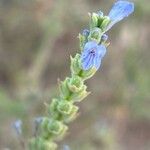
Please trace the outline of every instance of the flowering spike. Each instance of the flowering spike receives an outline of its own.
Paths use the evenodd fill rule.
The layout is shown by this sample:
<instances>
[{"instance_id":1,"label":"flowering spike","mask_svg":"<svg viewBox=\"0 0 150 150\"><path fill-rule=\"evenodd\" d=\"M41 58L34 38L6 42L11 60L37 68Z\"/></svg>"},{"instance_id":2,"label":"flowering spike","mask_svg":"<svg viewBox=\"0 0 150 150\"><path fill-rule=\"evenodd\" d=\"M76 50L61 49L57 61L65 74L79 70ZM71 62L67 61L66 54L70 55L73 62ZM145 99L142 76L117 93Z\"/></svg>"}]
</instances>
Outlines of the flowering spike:
<instances>
[{"instance_id":1,"label":"flowering spike","mask_svg":"<svg viewBox=\"0 0 150 150\"><path fill-rule=\"evenodd\" d=\"M77 107L74 103L82 101L84 98L90 94L90 92L87 92L87 86L85 85L85 81L93 76L99 68L101 64L102 59L106 53L106 49L110 43L107 43L108 36L104 33L108 30L116 23L120 21L132 13L134 9L134 4L126 1L120 0L115 3L110 12L108 16L104 16L102 12L94 13L89 14L90 18L90 25L89 30L87 29L83 30L82 34L79 34L78 39L79 37L79 44L81 52L80 54L78 53L73 57L70 56L71 62L70 68L71 72L71 77L66 77L64 81L58 80L59 94L56 98L52 98L51 104L48 104L48 114L42 120L38 119L37 121L40 125L39 134L30 140L29 147L30 150L56 150L57 146L54 141L61 139L65 134L68 128L67 124L73 120L79 115L78 111L79 107ZM65 146L64 150L69 150L69 148Z\"/></svg>"}]
</instances>

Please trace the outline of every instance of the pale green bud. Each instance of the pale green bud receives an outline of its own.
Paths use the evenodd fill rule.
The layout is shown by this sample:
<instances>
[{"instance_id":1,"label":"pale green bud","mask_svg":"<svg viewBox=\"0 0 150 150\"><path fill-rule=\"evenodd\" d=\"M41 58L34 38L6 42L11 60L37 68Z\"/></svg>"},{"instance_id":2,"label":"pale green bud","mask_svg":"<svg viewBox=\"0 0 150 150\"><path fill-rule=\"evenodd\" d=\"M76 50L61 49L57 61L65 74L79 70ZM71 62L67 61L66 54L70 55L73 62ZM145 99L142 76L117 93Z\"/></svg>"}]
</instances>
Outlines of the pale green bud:
<instances>
[{"instance_id":1,"label":"pale green bud","mask_svg":"<svg viewBox=\"0 0 150 150\"><path fill-rule=\"evenodd\" d=\"M68 78L66 79L67 81L68 88L71 92L70 96L69 97L70 100L77 101L81 101L83 99L89 94L86 90L87 87L84 85L82 78L81 78L78 76L73 76L72 78Z\"/></svg>"},{"instance_id":2,"label":"pale green bud","mask_svg":"<svg viewBox=\"0 0 150 150\"><path fill-rule=\"evenodd\" d=\"M86 80L90 78L96 73L97 69L94 67L90 68L92 69L87 70L83 70L80 76L83 80Z\"/></svg>"},{"instance_id":3,"label":"pale green bud","mask_svg":"<svg viewBox=\"0 0 150 150\"><path fill-rule=\"evenodd\" d=\"M89 41L96 41L98 44L101 40L101 37L103 33L102 32L100 28L99 28L96 27L92 29L88 38Z\"/></svg>"},{"instance_id":4,"label":"pale green bud","mask_svg":"<svg viewBox=\"0 0 150 150\"><path fill-rule=\"evenodd\" d=\"M62 97L64 99L68 99L68 98L70 95L70 89L69 91L67 83L67 79L66 77L65 81L61 82L63 81L59 81L58 83L59 85L60 97Z\"/></svg>"},{"instance_id":5,"label":"pale green bud","mask_svg":"<svg viewBox=\"0 0 150 150\"><path fill-rule=\"evenodd\" d=\"M88 41L88 37L90 32L88 29L84 29L82 32L82 34L79 34L78 39L79 37L80 50L82 51L85 45Z\"/></svg>"},{"instance_id":6,"label":"pale green bud","mask_svg":"<svg viewBox=\"0 0 150 150\"><path fill-rule=\"evenodd\" d=\"M57 108L60 113L64 115L69 115L71 113L73 106L73 104L72 103L65 100L61 100L58 105Z\"/></svg>"},{"instance_id":7,"label":"pale green bud","mask_svg":"<svg viewBox=\"0 0 150 150\"><path fill-rule=\"evenodd\" d=\"M41 125L41 130L42 136L43 138L47 138L47 139L52 135L50 135L48 131L47 133L47 127L49 123L50 119L49 121L49 118L45 117L46 118L43 118Z\"/></svg>"},{"instance_id":8,"label":"pale green bud","mask_svg":"<svg viewBox=\"0 0 150 150\"><path fill-rule=\"evenodd\" d=\"M60 140L66 135L66 131L68 130L68 127L65 125L63 125L63 128L61 132L57 138L55 139Z\"/></svg>"},{"instance_id":9,"label":"pale green bud","mask_svg":"<svg viewBox=\"0 0 150 150\"><path fill-rule=\"evenodd\" d=\"M44 117L41 123L41 127L44 129L46 129L49 122L49 118L45 117Z\"/></svg>"},{"instance_id":10,"label":"pale green bud","mask_svg":"<svg viewBox=\"0 0 150 150\"><path fill-rule=\"evenodd\" d=\"M84 85L82 79L78 76L74 76L71 78L67 78L66 81L67 79L67 84L70 91L74 93L77 92L81 91L83 89Z\"/></svg>"},{"instance_id":11,"label":"pale green bud","mask_svg":"<svg viewBox=\"0 0 150 150\"><path fill-rule=\"evenodd\" d=\"M30 140L29 145L30 150L56 150L57 146L54 142L48 141L44 139L40 138L34 138Z\"/></svg>"},{"instance_id":12,"label":"pale green bud","mask_svg":"<svg viewBox=\"0 0 150 150\"><path fill-rule=\"evenodd\" d=\"M89 15L91 16L90 24L90 29L97 27L98 27L99 15L97 13L93 13Z\"/></svg>"},{"instance_id":13,"label":"pale green bud","mask_svg":"<svg viewBox=\"0 0 150 150\"><path fill-rule=\"evenodd\" d=\"M48 131L53 135L59 135L60 136L64 132L64 129L66 129L66 126L61 122L56 120L50 120L47 127ZM66 130L65 131L66 131Z\"/></svg>"},{"instance_id":14,"label":"pale green bud","mask_svg":"<svg viewBox=\"0 0 150 150\"><path fill-rule=\"evenodd\" d=\"M66 115L65 116L65 122L67 123L72 121L77 117L77 113L79 108L78 107L73 105L72 109L71 110L70 114Z\"/></svg>"},{"instance_id":15,"label":"pale green bud","mask_svg":"<svg viewBox=\"0 0 150 150\"><path fill-rule=\"evenodd\" d=\"M81 101L91 93L86 91L86 86L84 86L82 90L76 93L73 93L70 98L71 99L75 102L80 102Z\"/></svg>"},{"instance_id":16,"label":"pale green bud","mask_svg":"<svg viewBox=\"0 0 150 150\"><path fill-rule=\"evenodd\" d=\"M73 59L71 56L71 71L72 75L77 75L82 71L81 67L81 63L80 54L76 54L76 55Z\"/></svg>"},{"instance_id":17,"label":"pale green bud","mask_svg":"<svg viewBox=\"0 0 150 150\"><path fill-rule=\"evenodd\" d=\"M68 123L69 122L75 119L77 115L78 107L74 105L70 102L63 100L65 101L61 101L58 106L58 110L63 116L63 120Z\"/></svg>"},{"instance_id":18,"label":"pale green bud","mask_svg":"<svg viewBox=\"0 0 150 150\"><path fill-rule=\"evenodd\" d=\"M60 86L61 86L60 94L61 92L61 98L65 99L66 100L80 101L84 98L90 93L86 92L86 87L83 82L83 79L81 77L77 76L72 76L74 77L70 78L67 77L63 83L62 81ZM66 91L68 92L65 92Z\"/></svg>"},{"instance_id":19,"label":"pale green bud","mask_svg":"<svg viewBox=\"0 0 150 150\"><path fill-rule=\"evenodd\" d=\"M45 141L44 144L45 149L42 150L56 150L57 148L57 144L53 142Z\"/></svg>"},{"instance_id":20,"label":"pale green bud","mask_svg":"<svg viewBox=\"0 0 150 150\"><path fill-rule=\"evenodd\" d=\"M57 106L60 100L55 98L53 98L51 103L48 109L48 113L54 117L52 118L58 118L59 117L59 113L57 111Z\"/></svg>"},{"instance_id":21,"label":"pale green bud","mask_svg":"<svg viewBox=\"0 0 150 150\"><path fill-rule=\"evenodd\" d=\"M105 31L105 30L110 22L110 18L107 16L106 15L103 19L102 24L101 22L100 28L103 30L101 31Z\"/></svg>"},{"instance_id":22,"label":"pale green bud","mask_svg":"<svg viewBox=\"0 0 150 150\"><path fill-rule=\"evenodd\" d=\"M79 38L80 49L82 52L85 42L85 37L81 34L79 33L78 39Z\"/></svg>"}]
</instances>

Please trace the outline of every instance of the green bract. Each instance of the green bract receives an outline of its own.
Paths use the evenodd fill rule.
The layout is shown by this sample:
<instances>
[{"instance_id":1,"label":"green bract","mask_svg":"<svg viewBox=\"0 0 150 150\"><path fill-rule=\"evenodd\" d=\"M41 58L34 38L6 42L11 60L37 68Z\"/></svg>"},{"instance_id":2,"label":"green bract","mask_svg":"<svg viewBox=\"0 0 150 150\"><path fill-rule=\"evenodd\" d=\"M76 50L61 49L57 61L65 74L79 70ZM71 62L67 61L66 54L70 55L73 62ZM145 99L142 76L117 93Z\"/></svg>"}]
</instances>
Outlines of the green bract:
<instances>
[{"instance_id":1,"label":"green bract","mask_svg":"<svg viewBox=\"0 0 150 150\"><path fill-rule=\"evenodd\" d=\"M47 131L49 132L53 135L60 135L63 131L65 127L66 129L66 127L61 121L53 120L49 120L48 124L47 125Z\"/></svg>"},{"instance_id":2,"label":"green bract","mask_svg":"<svg viewBox=\"0 0 150 150\"><path fill-rule=\"evenodd\" d=\"M70 57L71 59L71 68L70 66L71 70L72 75L79 75L82 71L81 62L80 58L80 54L76 54L74 58Z\"/></svg>"},{"instance_id":3,"label":"green bract","mask_svg":"<svg viewBox=\"0 0 150 150\"><path fill-rule=\"evenodd\" d=\"M97 13L93 13L89 15L91 16L90 24L90 29L97 27L98 27L99 21L99 15Z\"/></svg>"},{"instance_id":4,"label":"green bract","mask_svg":"<svg viewBox=\"0 0 150 150\"><path fill-rule=\"evenodd\" d=\"M76 54L74 58L71 57L71 68L72 76L73 76L77 75L81 77L83 81L86 80L90 78L96 73L97 69L95 68L94 67L88 70L83 70L81 66L81 58L80 60L81 56L80 54Z\"/></svg>"},{"instance_id":5,"label":"green bract","mask_svg":"<svg viewBox=\"0 0 150 150\"><path fill-rule=\"evenodd\" d=\"M75 93L79 92L83 90L84 90L85 86L83 83L82 78L81 78L78 76L74 76L70 78L66 78L66 82L69 90L71 91L69 92Z\"/></svg>"},{"instance_id":6,"label":"green bract","mask_svg":"<svg viewBox=\"0 0 150 150\"><path fill-rule=\"evenodd\" d=\"M85 38L85 36L81 34L80 33L78 37L79 39L79 43L80 51L82 51L86 42L87 42L87 35Z\"/></svg>"},{"instance_id":7,"label":"green bract","mask_svg":"<svg viewBox=\"0 0 150 150\"><path fill-rule=\"evenodd\" d=\"M102 24L101 22L100 27L104 33L104 31L105 31L107 27L110 22L110 18L106 16L103 18Z\"/></svg>"},{"instance_id":8,"label":"green bract","mask_svg":"<svg viewBox=\"0 0 150 150\"><path fill-rule=\"evenodd\" d=\"M57 146L55 143L48 140L46 140L42 138L34 138L30 140L29 145L29 149L32 150L54 150L58 147Z\"/></svg>"},{"instance_id":9,"label":"green bract","mask_svg":"<svg viewBox=\"0 0 150 150\"><path fill-rule=\"evenodd\" d=\"M60 101L58 104L57 108L60 113L64 115L69 115L71 112L73 108L73 104L69 102L64 100L65 101Z\"/></svg>"},{"instance_id":10,"label":"green bract","mask_svg":"<svg viewBox=\"0 0 150 150\"><path fill-rule=\"evenodd\" d=\"M103 35L102 30L99 28L96 27L92 29L89 36L88 37L88 41L97 41L95 42L100 43L102 35Z\"/></svg>"}]
</instances>

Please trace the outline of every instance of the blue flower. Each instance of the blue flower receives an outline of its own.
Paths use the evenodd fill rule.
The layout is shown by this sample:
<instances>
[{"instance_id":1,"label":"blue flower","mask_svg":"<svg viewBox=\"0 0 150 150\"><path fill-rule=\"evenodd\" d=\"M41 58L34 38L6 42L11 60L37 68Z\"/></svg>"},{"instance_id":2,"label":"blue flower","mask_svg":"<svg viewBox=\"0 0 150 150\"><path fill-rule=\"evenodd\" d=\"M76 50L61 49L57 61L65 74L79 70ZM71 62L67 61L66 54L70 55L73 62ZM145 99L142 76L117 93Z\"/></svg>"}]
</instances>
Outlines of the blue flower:
<instances>
[{"instance_id":1,"label":"blue flower","mask_svg":"<svg viewBox=\"0 0 150 150\"><path fill-rule=\"evenodd\" d=\"M106 52L106 47L103 45L99 45L94 41L90 41L86 43L84 47L83 51L81 55L81 61L83 70L88 70L92 68L93 67L95 67L97 69L100 67L102 58L103 58Z\"/></svg>"},{"instance_id":2,"label":"blue flower","mask_svg":"<svg viewBox=\"0 0 150 150\"><path fill-rule=\"evenodd\" d=\"M129 16L134 10L134 3L126 1L120 0L116 2L113 6L110 12L109 13L110 22L106 30L107 31L115 24L120 21L124 19L124 18Z\"/></svg>"},{"instance_id":3,"label":"blue flower","mask_svg":"<svg viewBox=\"0 0 150 150\"><path fill-rule=\"evenodd\" d=\"M22 121L20 120L18 120L14 122L13 125L12 125L15 130L17 134L17 135L21 135L22 133Z\"/></svg>"}]
</instances>

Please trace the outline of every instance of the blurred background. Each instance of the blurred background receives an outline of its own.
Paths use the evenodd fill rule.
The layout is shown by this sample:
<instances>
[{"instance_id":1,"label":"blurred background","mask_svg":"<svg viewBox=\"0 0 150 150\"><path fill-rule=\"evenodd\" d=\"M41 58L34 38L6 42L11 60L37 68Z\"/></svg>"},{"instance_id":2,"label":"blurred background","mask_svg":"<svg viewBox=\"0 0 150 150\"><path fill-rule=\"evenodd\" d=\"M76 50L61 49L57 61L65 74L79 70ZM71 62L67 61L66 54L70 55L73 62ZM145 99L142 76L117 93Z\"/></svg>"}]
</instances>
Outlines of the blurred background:
<instances>
[{"instance_id":1,"label":"blurred background","mask_svg":"<svg viewBox=\"0 0 150 150\"><path fill-rule=\"evenodd\" d=\"M25 138L32 136L31 129L33 126L33 118L45 115L45 109L44 102L50 102L52 97L57 94L57 78L63 79L70 74L69 68L70 62L69 56L74 54L79 50L77 37L79 32L88 27L88 12L92 12L102 10L107 14L114 0L76 0L72 1L68 0L0 0L0 150L20 150L22 149L12 128L12 123L19 118L23 121L24 134ZM150 150L150 68L150 6L148 0L134 0L135 4L135 11L133 15L113 27L109 34L109 40L111 44L108 49L107 55L103 61L101 68L92 79L87 81L88 89L93 92L84 101L79 104L80 108L80 114L78 118L69 125L70 129L68 134L63 141L59 142L59 149L62 150L63 145L68 145L71 150Z\"/></svg>"}]
</instances>

